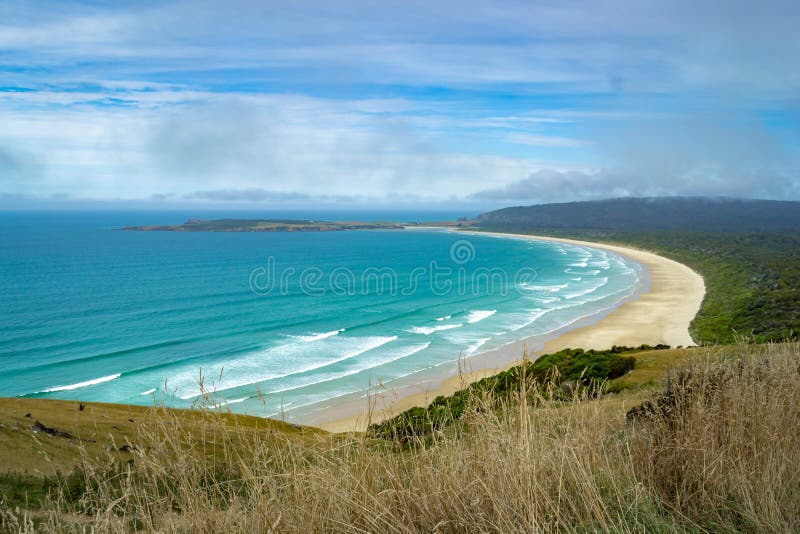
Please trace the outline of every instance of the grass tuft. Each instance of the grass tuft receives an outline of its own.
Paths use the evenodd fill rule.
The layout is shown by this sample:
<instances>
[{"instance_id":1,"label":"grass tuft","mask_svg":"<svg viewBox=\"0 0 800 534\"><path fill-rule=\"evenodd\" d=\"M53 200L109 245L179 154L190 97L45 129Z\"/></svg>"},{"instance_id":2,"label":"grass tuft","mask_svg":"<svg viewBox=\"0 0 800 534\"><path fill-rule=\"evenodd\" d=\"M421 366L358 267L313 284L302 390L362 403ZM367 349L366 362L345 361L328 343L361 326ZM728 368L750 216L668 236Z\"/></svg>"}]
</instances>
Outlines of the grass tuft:
<instances>
[{"instance_id":1,"label":"grass tuft","mask_svg":"<svg viewBox=\"0 0 800 534\"><path fill-rule=\"evenodd\" d=\"M397 449L369 434L329 435L318 433L301 440L277 431L268 438L222 418L204 418L204 446L168 414L142 423L140 441L151 445L132 450L126 463L111 456L104 462L86 455L72 475L61 476L37 500L5 502L0 509L0 529L54 532L93 530L107 532L149 531L334 532L640 532L644 531L797 532L800 527L800 352L795 344L696 349L700 355L669 373L656 390L598 397L581 387L558 397L543 382L521 380L504 396L485 391L467 397L462 425L451 425L418 439L414 447ZM23 480L5 478L1 483L18 486Z\"/></svg>"}]
</instances>

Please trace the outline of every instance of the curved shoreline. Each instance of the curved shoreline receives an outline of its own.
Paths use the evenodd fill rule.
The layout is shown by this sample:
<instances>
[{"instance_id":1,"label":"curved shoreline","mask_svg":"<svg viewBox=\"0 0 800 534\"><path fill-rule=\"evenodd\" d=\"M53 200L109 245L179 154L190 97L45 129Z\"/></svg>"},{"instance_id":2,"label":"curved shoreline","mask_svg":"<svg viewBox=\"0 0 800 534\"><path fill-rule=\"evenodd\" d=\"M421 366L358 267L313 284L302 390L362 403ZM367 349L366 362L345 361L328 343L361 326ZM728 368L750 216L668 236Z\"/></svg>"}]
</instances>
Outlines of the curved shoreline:
<instances>
[{"instance_id":1,"label":"curved shoreline","mask_svg":"<svg viewBox=\"0 0 800 534\"><path fill-rule=\"evenodd\" d=\"M449 395L470 383L518 364L525 349L532 356L555 352L568 347L578 347L588 349L606 349L614 345L637 346L641 344L695 345L687 329L699 309L705 293L705 285L701 276L685 265L647 251L615 245L544 236L488 232L458 231L463 234L490 235L507 238L531 239L572 244L606 250L625 257L646 267L649 278L649 287L614 308L568 325L544 337L526 338L492 351L488 351L462 362L460 374L398 388L386 388L347 406L335 406L304 423L334 432L358 431L364 429L370 422L384 419L413 407L426 405L439 395Z\"/></svg>"}]
</instances>

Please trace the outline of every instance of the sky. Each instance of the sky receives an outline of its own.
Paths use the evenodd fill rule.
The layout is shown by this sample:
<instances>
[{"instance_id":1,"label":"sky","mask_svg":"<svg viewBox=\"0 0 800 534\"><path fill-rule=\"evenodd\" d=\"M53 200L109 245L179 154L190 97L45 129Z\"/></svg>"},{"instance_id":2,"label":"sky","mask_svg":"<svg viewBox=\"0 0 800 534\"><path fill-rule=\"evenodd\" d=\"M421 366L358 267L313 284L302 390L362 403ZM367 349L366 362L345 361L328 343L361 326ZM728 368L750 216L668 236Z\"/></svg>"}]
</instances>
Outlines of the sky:
<instances>
[{"instance_id":1,"label":"sky","mask_svg":"<svg viewBox=\"0 0 800 534\"><path fill-rule=\"evenodd\" d=\"M482 208L627 196L696 195L800 200L800 1L480 1L251 1L103 2L4 0L0 3L0 209L99 205L148 207L207 206L241 208L323 206L327 207Z\"/></svg>"}]
</instances>

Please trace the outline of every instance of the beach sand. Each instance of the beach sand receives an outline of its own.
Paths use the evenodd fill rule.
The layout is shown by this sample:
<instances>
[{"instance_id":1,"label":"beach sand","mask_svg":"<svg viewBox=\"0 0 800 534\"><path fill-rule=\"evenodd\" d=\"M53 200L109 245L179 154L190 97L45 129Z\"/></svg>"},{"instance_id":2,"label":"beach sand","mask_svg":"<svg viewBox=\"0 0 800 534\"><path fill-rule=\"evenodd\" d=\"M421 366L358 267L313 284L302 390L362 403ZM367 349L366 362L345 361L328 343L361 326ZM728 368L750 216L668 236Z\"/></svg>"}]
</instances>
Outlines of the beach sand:
<instances>
[{"instance_id":1,"label":"beach sand","mask_svg":"<svg viewBox=\"0 0 800 534\"><path fill-rule=\"evenodd\" d=\"M448 395L481 378L495 374L520 362L526 349L530 358L568 348L607 349L614 345L638 346L642 344L666 344L674 347L695 345L688 331L689 324L699 309L705 293L705 286L702 277L685 265L649 252L620 246L557 238L481 232L479 234L525 239L531 238L582 245L617 253L645 266L648 272L649 286L632 299L623 303L609 313L570 325L548 337L524 339L496 350L477 355L463 362L461 372L457 375L386 390L377 389L366 399L357 399L331 406L314 420L303 422L334 432L363 431L370 422L380 421L415 406L424 406L439 395Z\"/></svg>"}]
</instances>

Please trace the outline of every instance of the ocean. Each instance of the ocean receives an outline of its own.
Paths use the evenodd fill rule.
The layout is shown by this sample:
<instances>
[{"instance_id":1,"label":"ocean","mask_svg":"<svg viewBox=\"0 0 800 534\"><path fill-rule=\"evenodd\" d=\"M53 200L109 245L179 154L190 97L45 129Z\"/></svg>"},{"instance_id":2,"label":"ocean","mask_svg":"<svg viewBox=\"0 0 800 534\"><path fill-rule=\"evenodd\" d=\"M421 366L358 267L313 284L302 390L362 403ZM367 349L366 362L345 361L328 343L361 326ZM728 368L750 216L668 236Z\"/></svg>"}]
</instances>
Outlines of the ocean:
<instances>
[{"instance_id":1,"label":"ocean","mask_svg":"<svg viewBox=\"0 0 800 534\"><path fill-rule=\"evenodd\" d=\"M549 242L419 229L292 233L195 233L118 231L124 225L177 224L191 217L271 217L328 220L392 220L405 222L455 218L456 213L285 213L75 212L71 213L0 213L0 396L23 396L148 405L155 402L177 407L226 405L232 411L302 422L308 414L339 397L357 395L378 384L390 387L426 372L455 370L460 357L473 357L529 336L543 336L618 305L641 288L645 268L623 257L597 249Z\"/></svg>"}]
</instances>

